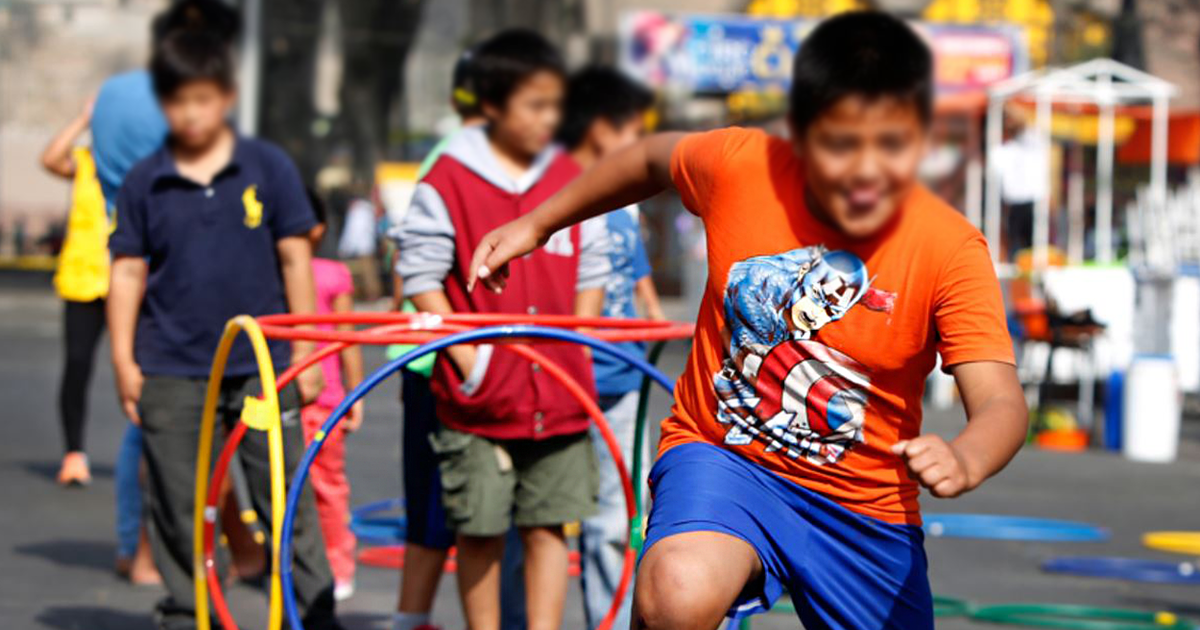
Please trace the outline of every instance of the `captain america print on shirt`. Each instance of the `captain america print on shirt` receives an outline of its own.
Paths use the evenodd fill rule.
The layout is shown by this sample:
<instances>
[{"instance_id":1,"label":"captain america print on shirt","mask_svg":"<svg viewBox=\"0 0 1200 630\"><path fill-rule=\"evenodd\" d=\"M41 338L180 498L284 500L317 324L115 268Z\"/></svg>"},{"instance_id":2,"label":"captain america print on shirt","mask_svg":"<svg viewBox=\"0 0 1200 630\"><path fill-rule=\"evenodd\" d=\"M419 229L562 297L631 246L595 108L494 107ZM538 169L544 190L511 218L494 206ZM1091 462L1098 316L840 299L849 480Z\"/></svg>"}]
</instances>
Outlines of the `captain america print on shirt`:
<instances>
[{"instance_id":1,"label":"captain america print on shirt","mask_svg":"<svg viewBox=\"0 0 1200 630\"><path fill-rule=\"evenodd\" d=\"M724 442L734 447L759 443L768 452L821 465L836 464L847 451L863 441L870 378L869 370L853 358L816 340L820 329L835 324L856 305L874 311L891 312L896 295L873 288L866 266L856 255L845 251L828 251L822 246L811 246L773 255L754 257L735 263L729 271L723 302L728 348L723 367L714 377L719 422L727 426Z\"/></svg>"}]
</instances>

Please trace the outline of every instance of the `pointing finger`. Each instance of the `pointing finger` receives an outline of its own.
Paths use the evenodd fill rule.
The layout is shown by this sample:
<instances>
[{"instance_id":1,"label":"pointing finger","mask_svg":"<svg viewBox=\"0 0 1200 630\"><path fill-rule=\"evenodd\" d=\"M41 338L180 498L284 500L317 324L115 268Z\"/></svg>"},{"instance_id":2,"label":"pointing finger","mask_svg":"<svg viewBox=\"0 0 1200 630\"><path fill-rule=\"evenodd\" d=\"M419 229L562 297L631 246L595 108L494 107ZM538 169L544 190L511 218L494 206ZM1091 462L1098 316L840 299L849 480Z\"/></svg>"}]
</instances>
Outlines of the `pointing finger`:
<instances>
[{"instance_id":1,"label":"pointing finger","mask_svg":"<svg viewBox=\"0 0 1200 630\"><path fill-rule=\"evenodd\" d=\"M471 262L468 268L467 288L468 292L473 290L477 279L485 279L489 276L488 269L484 263L494 246L490 239L490 234L484 238L473 253Z\"/></svg>"}]
</instances>

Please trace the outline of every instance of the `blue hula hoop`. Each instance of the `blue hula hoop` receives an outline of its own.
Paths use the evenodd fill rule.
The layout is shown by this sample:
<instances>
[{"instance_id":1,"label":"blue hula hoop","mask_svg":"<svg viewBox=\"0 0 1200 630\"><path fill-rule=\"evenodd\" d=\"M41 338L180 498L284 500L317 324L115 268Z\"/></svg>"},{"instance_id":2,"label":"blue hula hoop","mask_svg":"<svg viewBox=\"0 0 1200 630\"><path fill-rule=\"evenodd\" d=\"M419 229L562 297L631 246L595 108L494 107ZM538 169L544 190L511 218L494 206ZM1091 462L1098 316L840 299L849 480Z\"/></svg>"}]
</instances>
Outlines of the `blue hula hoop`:
<instances>
[{"instance_id":1,"label":"blue hula hoop","mask_svg":"<svg viewBox=\"0 0 1200 630\"><path fill-rule=\"evenodd\" d=\"M404 509L406 505L404 498L393 498L391 499L385 499L369 502L354 508L351 511L352 519L370 519L372 514Z\"/></svg>"},{"instance_id":2,"label":"blue hula hoop","mask_svg":"<svg viewBox=\"0 0 1200 630\"><path fill-rule=\"evenodd\" d=\"M673 384L668 377L644 359L621 349L611 343L595 339L574 331L526 325L505 325L488 327L452 334L420 346L389 362L374 371L346 396L332 412L306 450L294 473L288 494L282 526L280 567L282 592L287 618L293 630L304 630L295 595L292 571L292 542L295 517L300 496L311 466L325 441L323 437L331 434L350 408L374 388L400 369L422 356L456 345L503 338L523 338L570 342L586 346L623 361L647 375L669 392L673 391Z\"/></svg>"},{"instance_id":3,"label":"blue hula hoop","mask_svg":"<svg viewBox=\"0 0 1200 630\"><path fill-rule=\"evenodd\" d=\"M378 516L378 514L391 512L405 509L405 502L403 498L393 498L369 502L351 510L350 531L363 543L369 545L390 545L404 542L407 530L407 520L405 515Z\"/></svg>"},{"instance_id":4,"label":"blue hula hoop","mask_svg":"<svg viewBox=\"0 0 1200 630\"><path fill-rule=\"evenodd\" d=\"M1081 557L1064 557L1052 559L1042 565L1042 569L1047 572L1090 577L1154 583L1185 584L1200 585L1200 568L1189 562L1173 562L1116 557Z\"/></svg>"},{"instance_id":5,"label":"blue hula hoop","mask_svg":"<svg viewBox=\"0 0 1200 630\"><path fill-rule=\"evenodd\" d=\"M978 514L935 514L924 516L924 530L930 537L987 539L1032 542L1094 542L1108 540L1110 535L1107 529L1089 524L1062 520L1013 516Z\"/></svg>"}]
</instances>

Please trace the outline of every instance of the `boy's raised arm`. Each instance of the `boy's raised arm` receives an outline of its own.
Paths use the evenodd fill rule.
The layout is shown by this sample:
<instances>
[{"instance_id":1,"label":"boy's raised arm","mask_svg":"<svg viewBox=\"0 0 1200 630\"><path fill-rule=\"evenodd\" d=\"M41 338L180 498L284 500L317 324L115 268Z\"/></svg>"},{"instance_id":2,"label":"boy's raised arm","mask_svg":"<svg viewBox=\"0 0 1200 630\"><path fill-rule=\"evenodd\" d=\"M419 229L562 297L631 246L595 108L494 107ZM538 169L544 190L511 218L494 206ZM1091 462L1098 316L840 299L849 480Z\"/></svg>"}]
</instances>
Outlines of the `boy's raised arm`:
<instances>
[{"instance_id":1,"label":"boy's raised arm","mask_svg":"<svg viewBox=\"0 0 1200 630\"><path fill-rule=\"evenodd\" d=\"M43 151L40 161L43 167L51 173L65 179L71 179L75 174L76 167L72 153L76 140L87 130L91 120L91 116L95 97L91 96L85 105L83 110L65 127L57 133Z\"/></svg>"},{"instance_id":2,"label":"boy's raised arm","mask_svg":"<svg viewBox=\"0 0 1200 630\"><path fill-rule=\"evenodd\" d=\"M498 292L504 289L508 272L507 263L540 247L558 230L611 210L644 200L671 186L670 159L675 146L685 135L680 131L653 135L628 148L603 159L530 213L487 234L476 247L468 274L468 290L473 290L476 280L481 280L488 289Z\"/></svg>"}]
</instances>

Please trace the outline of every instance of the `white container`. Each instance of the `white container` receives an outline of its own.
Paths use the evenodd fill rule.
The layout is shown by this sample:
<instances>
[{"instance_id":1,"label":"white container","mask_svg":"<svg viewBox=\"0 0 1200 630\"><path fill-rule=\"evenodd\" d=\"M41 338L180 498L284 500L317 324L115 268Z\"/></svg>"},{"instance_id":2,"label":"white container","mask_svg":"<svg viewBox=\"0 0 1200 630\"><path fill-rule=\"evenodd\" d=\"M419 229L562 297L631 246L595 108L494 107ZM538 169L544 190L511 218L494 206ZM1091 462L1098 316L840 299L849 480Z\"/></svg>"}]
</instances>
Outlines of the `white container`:
<instances>
[{"instance_id":1,"label":"white container","mask_svg":"<svg viewBox=\"0 0 1200 630\"><path fill-rule=\"evenodd\" d=\"M1123 453L1126 458L1136 461L1167 463L1176 460L1180 435L1181 409L1181 398L1176 366L1173 358L1168 355L1135 355L1126 376L1125 385L1123 431Z\"/></svg>"}]
</instances>

